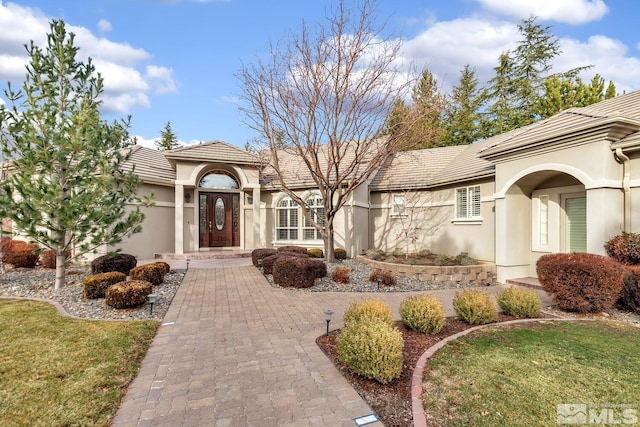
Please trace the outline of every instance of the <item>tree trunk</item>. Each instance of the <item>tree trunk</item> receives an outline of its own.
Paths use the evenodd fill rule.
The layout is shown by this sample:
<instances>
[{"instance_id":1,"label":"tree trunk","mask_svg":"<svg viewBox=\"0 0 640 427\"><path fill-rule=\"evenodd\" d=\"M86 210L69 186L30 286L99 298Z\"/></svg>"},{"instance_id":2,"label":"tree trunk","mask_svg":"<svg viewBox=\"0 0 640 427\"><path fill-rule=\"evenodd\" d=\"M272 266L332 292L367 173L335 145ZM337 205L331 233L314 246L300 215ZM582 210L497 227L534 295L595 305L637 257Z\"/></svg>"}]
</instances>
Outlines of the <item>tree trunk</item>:
<instances>
[{"instance_id":1,"label":"tree trunk","mask_svg":"<svg viewBox=\"0 0 640 427\"><path fill-rule=\"evenodd\" d=\"M325 249L326 261L330 263L335 262L334 247L334 230L332 222L328 222L326 225Z\"/></svg>"},{"instance_id":2,"label":"tree trunk","mask_svg":"<svg viewBox=\"0 0 640 427\"><path fill-rule=\"evenodd\" d=\"M56 271L55 284L54 289L61 289L65 282L65 278L66 272L65 270L66 258L64 251L60 254L56 252Z\"/></svg>"}]
</instances>

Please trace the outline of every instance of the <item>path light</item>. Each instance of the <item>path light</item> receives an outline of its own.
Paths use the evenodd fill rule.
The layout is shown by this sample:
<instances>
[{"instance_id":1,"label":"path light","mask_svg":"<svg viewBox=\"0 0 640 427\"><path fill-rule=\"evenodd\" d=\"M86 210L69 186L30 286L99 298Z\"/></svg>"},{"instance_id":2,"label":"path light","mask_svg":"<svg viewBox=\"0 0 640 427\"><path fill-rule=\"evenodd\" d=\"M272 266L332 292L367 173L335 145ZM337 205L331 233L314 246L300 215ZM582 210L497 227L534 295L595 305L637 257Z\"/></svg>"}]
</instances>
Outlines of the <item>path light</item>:
<instances>
[{"instance_id":1,"label":"path light","mask_svg":"<svg viewBox=\"0 0 640 427\"><path fill-rule=\"evenodd\" d=\"M329 325L331 320L331 316L335 313L333 311L329 309L324 311L326 324L326 334L328 337L329 333Z\"/></svg>"},{"instance_id":2,"label":"path light","mask_svg":"<svg viewBox=\"0 0 640 427\"><path fill-rule=\"evenodd\" d=\"M150 313L152 316L153 310L153 306L156 301L157 297L157 294L153 293L152 293L148 295L148 301L150 305Z\"/></svg>"},{"instance_id":3,"label":"path light","mask_svg":"<svg viewBox=\"0 0 640 427\"><path fill-rule=\"evenodd\" d=\"M186 270L187 272L189 268L189 264L191 260L192 259L188 258L186 260Z\"/></svg>"}]
</instances>

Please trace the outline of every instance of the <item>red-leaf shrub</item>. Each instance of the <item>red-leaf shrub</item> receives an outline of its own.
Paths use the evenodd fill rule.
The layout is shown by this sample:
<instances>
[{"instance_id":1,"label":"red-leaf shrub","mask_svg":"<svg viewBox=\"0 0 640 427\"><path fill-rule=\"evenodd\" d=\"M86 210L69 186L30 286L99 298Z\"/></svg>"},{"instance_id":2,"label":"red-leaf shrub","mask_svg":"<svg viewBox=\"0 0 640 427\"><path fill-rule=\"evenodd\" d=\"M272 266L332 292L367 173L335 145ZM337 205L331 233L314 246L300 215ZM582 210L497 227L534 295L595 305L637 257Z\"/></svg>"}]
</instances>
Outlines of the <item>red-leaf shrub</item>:
<instances>
[{"instance_id":1,"label":"red-leaf shrub","mask_svg":"<svg viewBox=\"0 0 640 427\"><path fill-rule=\"evenodd\" d=\"M128 254L116 254L114 255L107 255L101 256L93 260L91 264L91 270L92 274L104 273L105 272L118 271L128 275L130 274L130 270L136 266L137 260L135 256Z\"/></svg>"},{"instance_id":2,"label":"red-leaf shrub","mask_svg":"<svg viewBox=\"0 0 640 427\"><path fill-rule=\"evenodd\" d=\"M561 309L579 312L597 312L611 308L619 298L622 289L623 267L611 258L593 254L573 253L569 254L551 254L542 256L537 263L537 275L546 292L551 293Z\"/></svg>"},{"instance_id":3,"label":"red-leaf shrub","mask_svg":"<svg viewBox=\"0 0 640 427\"><path fill-rule=\"evenodd\" d=\"M394 276L389 273L385 271L380 269L376 269L375 271L371 273L369 277L369 281L380 284L386 286L396 286L396 280Z\"/></svg>"},{"instance_id":4,"label":"red-leaf shrub","mask_svg":"<svg viewBox=\"0 0 640 427\"><path fill-rule=\"evenodd\" d=\"M276 284L287 287L306 288L313 286L315 279L323 277L327 275L327 269L326 265L322 260L298 257L281 257L274 262L273 269L273 280Z\"/></svg>"},{"instance_id":5,"label":"red-leaf shrub","mask_svg":"<svg viewBox=\"0 0 640 427\"><path fill-rule=\"evenodd\" d=\"M56 258L55 251L51 250L52 249L47 249L40 254L40 265L44 268L51 269L56 268ZM71 257L71 251L66 251L66 261Z\"/></svg>"},{"instance_id":6,"label":"red-leaf shrub","mask_svg":"<svg viewBox=\"0 0 640 427\"><path fill-rule=\"evenodd\" d=\"M620 297L618 302L621 307L628 310L636 311L640 311L640 266L626 266L623 278L623 283Z\"/></svg>"},{"instance_id":7,"label":"red-leaf shrub","mask_svg":"<svg viewBox=\"0 0 640 427\"><path fill-rule=\"evenodd\" d=\"M287 245L288 246L283 246L278 248L277 251L280 252L290 252L302 254L307 254L307 249L301 246Z\"/></svg>"},{"instance_id":8,"label":"red-leaf shrub","mask_svg":"<svg viewBox=\"0 0 640 427\"><path fill-rule=\"evenodd\" d=\"M640 264L640 234L623 232L622 234L615 236L605 243L605 250L610 257L623 264L628 265L636 265Z\"/></svg>"},{"instance_id":9,"label":"red-leaf shrub","mask_svg":"<svg viewBox=\"0 0 640 427\"><path fill-rule=\"evenodd\" d=\"M39 257L38 253L33 253L38 249L37 245L30 244L26 242L18 240L8 240L3 243L3 262L13 265L16 268L34 268L38 261Z\"/></svg>"},{"instance_id":10,"label":"red-leaf shrub","mask_svg":"<svg viewBox=\"0 0 640 427\"><path fill-rule=\"evenodd\" d=\"M259 267L260 266L260 262L259 261L269 256L277 254L279 252L275 249L265 248L261 248L257 249L252 250L252 262L255 267Z\"/></svg>"},{"instance_id":11,"label":"red-leaf shrub","mask_svg":"<svg viewBox=\"0 0 640 427\"><path fill-rule=\"evenodd\" d=\"M283 251L285 252L277 252L276 254L266 257L262 259L262 268L264 274L272 274L273 264L279 259L284 257L299 258L308 258L309 255L296 252L289 252Z\"/></svg>"},{"instance_id":12,"label":"red-leaf shrub","mask_svg":"<svg viewBox=\"0 0 640 427\"><path fill-rule=\"evenodd\" d=\"M350 283L350 276L351 268L347 267L338 267L332 272L331 277L332 281L342 284L346 284Z\"/></svg>"}]
</instances>

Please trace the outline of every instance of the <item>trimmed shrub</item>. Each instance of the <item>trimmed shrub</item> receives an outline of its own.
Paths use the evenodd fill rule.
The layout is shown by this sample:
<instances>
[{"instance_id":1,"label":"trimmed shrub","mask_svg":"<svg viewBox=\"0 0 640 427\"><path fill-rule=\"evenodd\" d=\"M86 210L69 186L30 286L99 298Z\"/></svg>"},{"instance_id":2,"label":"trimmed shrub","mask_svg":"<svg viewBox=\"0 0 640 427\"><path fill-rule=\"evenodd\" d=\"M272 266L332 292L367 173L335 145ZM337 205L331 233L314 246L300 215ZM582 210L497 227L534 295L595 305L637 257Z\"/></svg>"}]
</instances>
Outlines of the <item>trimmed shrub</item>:
<instances>
[{"instance_id":1,"label":"trimmed shrub","mask_svg":"<svg viewBox=\"0 0 640 427\"><path fill-rule=\"evenodd\" d=\"M48 249L43 251L40 255L40 264L43 268L52 269L56 268L56 258L55 251L51 250L52 249ZM71 251L66 251L65 255L67 261L71 256Z\"/></svg>"},{"instance_id":2,"label":"trimmed shrub","mask_svg":"<svg viewBox=\"0 0 640 427\"><path fill-rule=\"evenodd\" d=\"M424 294L406 298L401 302L399 310L402 321L408 327L422 333L437 333L441 330L445 323L444 305L434 297L429 295Z\"/></svg>"},{"instance_id":3,"label":"trimmed shrub","mask_svg":"<svg viewBox=\"0 0 640 427\"><path fill-rule=\"evenodd\" d=\"M128 276L130 274L130 270L137 266L137 260L135 256L128 254L115 254L113 255L107 255L101 256L93 260L91 264L91 270L92 274L102 273L116 271L121 272Z\"/></svg>"},{"instance_id":4,"label":"trimmed shrub","mask_svg":"<svg viewBox=\"0 0 640 427\"><path fill-rule=\"evenodd\" d=\"M622 234L615 236L605 243L605 248L606 252L610 257L623 264L628 265L636 265L640 264L640 234L623 232Z\"/></svg>"},{"instance_id":5,"label":"trimmed shrub","mask_svg":"<svg viewBox=\"0 0 640 427\"><path fill-rule=\"evenodd\" d=\"M347 259L347 253L345 249L339 248L334 248L334 256L336 260L343 260Z\"/></svg>"},{"instance_id":6,"label":"trimmed shrub","mask_svg":"<svg viewBox=\"0 0 640 427\"><path fill-rule=\"evenodd\" d=\"M447 255L442 254L438 255L437 255L433 262L434 266L450 266L455 264L455 258L452 257Z\"/></svg>"},{"instance_id":7,"label":"trimmed shrub","mask_svg":"<svg viewBox=\"0 0 640 427\"><path fill-rule=\"evenodd\" d=\"M130 270L130 275L132 280L138 280L150 282L154 285L160 285L164 280L164 266L157 263L151 263L138 266Z\"/></svg>"},{"instance_id":8,"label":"trimmed shrub","mask_svg":"<svg viewBox=\"0 0 640 427\"><path fill-rule=\"evenodd\" d=\"M594 254L576 253L569 254L551 254L540 257L536 265L538 278L545 291L552 295L561 309L583 313L603 311L612 307L621 295L623 276L623 267L611 258Z\"/></svg>"},{"instance_id":9,"label":"trimmed shrub","mask_svg":"<svg viewBox=\"0 0 640 427\"><path fill-rule=\"evenodd\" d=\"M497 302L499 306L505 314L520 317L526 317L531 318L539 316L541 305L541 301L539 296L534 290L528 289L518 289L513 287L509 287L496 296Z\"/></svg>"},{"instance_id":10,"label":"trimmed shrub","mask_svg":"<svg viewBox=\"0 0 640 427\"><path fill-rule=\"evenodd\" d=\"M357 301L352 302L342 318L346 327L352 324L359 324L368 321L378 321L393 325L393 314L388 304L379 299L367 299L369 300Z\"/></svg>"},{"instance_id":11,"label":"trimmed shrub","mask_svg":"<svg viewBox=\"0 0 640 427\"><path fill-rule=\"evenodd\" d=\"M332 272L331 277L332 281L342 284L346 284L350 283L350 276L351 268L347 267L338 267Z\"/></svg>"},{"instance_id":12,"label":"trimmed shrub","mask_svg":"<svg viewBox=\"0 0 640 427\"><path fill-rule=\"evenodd\" d=\"M267 248L261 248L257 249L252 250L252 262L255 267L259 267L260 262L258 261L262 260L267 257L278 253L279 252L275 249Z\"/></svg>"},{"instance_id":13,"label":"trimmed shrub","mask_svg":"<svg viewBox=\"0 0 640 427\"><path fill-rule=\"evenodd\" d=\"M627 266L623 276L623 285L618 303L623 309L634 311L640 311L640 266Z\"/></svg>"},{"instance_id":14,"label":"trimmed shrub","mask_svg":"<svg viewBox=\"0 0 640 427\"><path fill-rule=\"evenodd\" d=\"M307 288L313 286L316 278L320 278L326 276L327 272L326 264L321 260L299 257L281 256L275 262L273 266L273 279L274 283L284 287Z\"/></svg>"},{"instance_id":15,"label":"trimmed shrub","mask_svg":"<svg viewBox=\"0 0 640 427\"><path fill-rule=\"evenodd\" d=\"M104 298L106 292L109 287L117 283L124 282L126 279L126 274L119 272L108 272L106 273L102 273L84 278L83 282L84 288L84 298L91 299Z\"/></svg>"},{"instance_id":16,"label":"trimmed shrub","mask_svg":"<svg viewBox=\"0 0 640 427\"><path fill-rule=\"evenodd\" d=\"M307 254L312 258L324 258L324 253L322 249L316 248L312 248L307 250Z\"/></svg>"},{"instance_id":17,"label":"trimmed shrub","mask_svg":"<svg viewBox=\"0 0 640 427\"><path fill-rule=\"evenodd\" d=\"M150 282L138 280L130 280L132 281L121 282L114 284L107 289L105 295L105 303L110 306L119 309L137 307L143 305L147 300L148 295L152 292L153 286Z\"/></svg>"},{"instance_id":18,"label":"trimmed shrub","mask_svg":"<svg viewBox=\"0 0 640 427\"><path fill-rule=\"evenodd\" d=\"M263 258L262 263L263 274L273 274L273 267L275 263L278 259L287 257L292 258L308 258L308 255L296 252L283 252L277 252L273 255Z\"/></svg>"},{"instance_id":19,"label":"trimmed shrub","mask_svg":"<svg viewBox=\"0 0 640 427\"><path fill-rule=\"evenodd\" d=\"M162 270L164 275L168 274L171 270L171 268L169 264L165 262L161 261L158 261L151 264L159 266Z\"/></svg>"},{"instance_id":20,"label":"trimmed shrub","mask_svg":"<svg viewBox=\"0 0 640 427\"><path fill-rule=\"evenodd\" d=\"M288 245L286 246L278 247L277 251L280 252L291 252L306 255L308 255L307 250L306 248L299 246L292 245Z\"/></svg>"},{"instance_id":21,"label":"trimmed shrub","mask_svg":"<svg viewBox=\"0 0 640 427\"><path fill-rule=\"evenodd\" d=\"M425 258L423 257L428 257L432 255L432 252L428 249L422 249L417 252L417 256L420 257Z\"/></svg>"},{"instance_id":22,"label":"trimmed shrub","mask_svg":"<svg viewBox=\"0 0 640 427\"><path fill-rule=\"evenodd\" d=\"M9 240L4 242L3 247L3 262L12 265L16 268L34 268L38 262L39 254L35 252L39 249L37 245L18 240Z\"/></svg>"},{"instance_id":23,"label":"trimmed shrub","mask_svg":"<svg viewBox=\"0 0 640 427\"><path fill-rule=\"evenodd\" d=\"M498 319L498 313L496 307L490 296L487 292L469 289L465 289L456 293L453 300L453 304L456 315L462 320L473 325L490 323Z\"/></svg>"},{"instance_id":24,"label":"trimmed shrub","mask_svg":"<svg viewBox=\"0 0 640 427\"><path fill-rule=\"evenodd\" d=\"M402 335L398 329L384 322L374 321L369 321L359 324L354 324L344 328L337 338L337 348L340 360L348 366L356 373L366 378L373 379L383 384L387 384L401 375L403 364L403 349L404 343Z\"/></svg>"},{"instance_id":25,"label":"trimmed shrub","mask_svg":"<svg viewBox=\"0 0 640 427\"><path fill-rule=\"evenodd\" d=\"M454 262L457 265L463 265L461 266L470 265L477 265L478 261L475 259L469 256L467 252L463 252L461 253L455 257Z\"/></svg>"},{"instance_id":26,"label":"trimmed shrub","mask_svg":"<svg viewBox=\"0 0 640 427\"><path fill-rule=\"evenodd\" d=\"M381 269L377 269L371 273L369 277L369 281L374 283L378 283L384 286L396 286L396 280L394 276L389 273Z\"/></svg>"}]
</instances>

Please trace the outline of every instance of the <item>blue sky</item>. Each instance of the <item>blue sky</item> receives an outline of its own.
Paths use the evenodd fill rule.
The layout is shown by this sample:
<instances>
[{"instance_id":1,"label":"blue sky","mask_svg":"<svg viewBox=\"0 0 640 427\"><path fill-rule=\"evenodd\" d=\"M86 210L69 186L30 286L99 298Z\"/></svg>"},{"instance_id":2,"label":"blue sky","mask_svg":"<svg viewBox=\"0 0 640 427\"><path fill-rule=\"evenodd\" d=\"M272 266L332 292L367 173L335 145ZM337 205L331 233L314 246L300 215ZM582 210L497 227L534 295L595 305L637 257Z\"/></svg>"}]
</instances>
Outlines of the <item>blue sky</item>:
<instances>
[{"instance_id":1,"label":"blue sky","mask_svg":"<svg viewBox=\"0 0 640 427\"><path fill-rule=\"evenodd\" d=\"M243 124L237 104L241 89L235 76L242 64L249 64L268 53L270 45L299 30L303 20L309 24L325 22L325 10L336 1L280 0L22 0L10 1L0 0L0 88L9 80L19 85L23 80L28 59L22 45L32 40L43 45L50 19L63 19L74 34L82 55L90 56L105 79L104 110L106 118L132 116L131 134L137 136L142 145L151 146L169 120L177 137L185 144L201 141L222 140L241 147L256 135ZM490 78L500 53L514 47L518 39L517 26L521 19L535 15L559 37L563 53L553 65L557 71L588 64L595 66L583 76L587 79L595 73L615 82L619 90L630 91L640 89L640 34L635 30L640 13L640 2L633 0L401 0L379 0L380 17L387 19L387 33L405 40L401 60L414 63L419 69L430 68L445 92L456 81L464 64L475 66L481 84ZM0 94L0 103L8 101Z\"/></svg>"}]
</instances>

